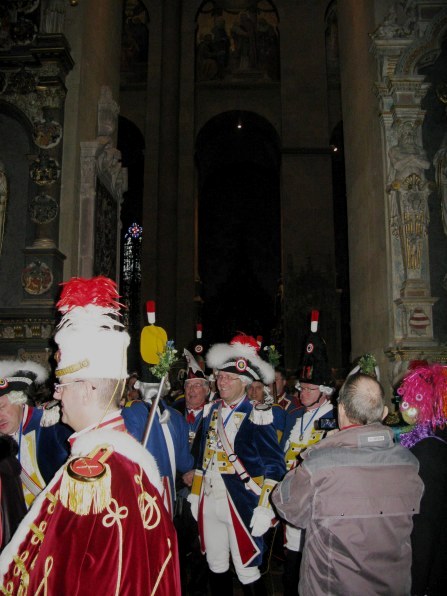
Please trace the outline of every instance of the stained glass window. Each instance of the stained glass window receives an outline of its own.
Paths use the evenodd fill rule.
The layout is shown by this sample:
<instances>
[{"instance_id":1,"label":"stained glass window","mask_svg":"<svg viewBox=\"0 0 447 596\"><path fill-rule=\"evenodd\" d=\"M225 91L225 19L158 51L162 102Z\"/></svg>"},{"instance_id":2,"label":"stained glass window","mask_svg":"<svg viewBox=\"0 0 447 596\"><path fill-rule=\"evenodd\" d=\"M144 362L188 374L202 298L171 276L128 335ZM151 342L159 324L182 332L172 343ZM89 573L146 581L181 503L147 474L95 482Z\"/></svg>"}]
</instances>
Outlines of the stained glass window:
<instances>
[{"instance_id":1,"label":"stained glass window","mask_svg":"<svg viewBox=\"0 0 447 596\"><path fill-rule=\"evenodd\" d=\"M141 250L143 227L137 223L135 221L128 229L124 236L123 257L123 269L121 289L123 303L128 307L124 311L124 323L128 328L132 337L133 335L133 326L138 325L139 318L141 280Z\"/></svg>"}]
</instances>

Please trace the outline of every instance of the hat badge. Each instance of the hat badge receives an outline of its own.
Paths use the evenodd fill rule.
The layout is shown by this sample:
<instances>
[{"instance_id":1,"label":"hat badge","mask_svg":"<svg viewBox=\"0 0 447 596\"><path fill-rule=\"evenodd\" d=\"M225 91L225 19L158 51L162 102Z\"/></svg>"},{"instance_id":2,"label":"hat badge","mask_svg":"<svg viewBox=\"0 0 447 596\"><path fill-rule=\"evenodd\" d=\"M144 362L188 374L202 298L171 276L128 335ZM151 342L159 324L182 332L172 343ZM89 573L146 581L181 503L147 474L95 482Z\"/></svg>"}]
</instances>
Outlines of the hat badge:
<instances>
[{"instance_id":1,"label":"hat badge","mask_svg":"<svg viewBox=\"0 0 447 596\"><path fill-rule=\"evenodd\" d=\"M306 349L307 353L310 354L314 351L314 344L310 342L310 343L307 344Z\"/></svg>"},{"instance_id":2,"label":"hat badge","mask_svg":"<svg viewBox=\"0 0 447 596\"><path fill-rule=\"evenodd\" d=\"M243 358L241 358L237 360L235 364L236 368L238 371L243 372L247 369L247 360Z\"/></svg>"}]
</instances>

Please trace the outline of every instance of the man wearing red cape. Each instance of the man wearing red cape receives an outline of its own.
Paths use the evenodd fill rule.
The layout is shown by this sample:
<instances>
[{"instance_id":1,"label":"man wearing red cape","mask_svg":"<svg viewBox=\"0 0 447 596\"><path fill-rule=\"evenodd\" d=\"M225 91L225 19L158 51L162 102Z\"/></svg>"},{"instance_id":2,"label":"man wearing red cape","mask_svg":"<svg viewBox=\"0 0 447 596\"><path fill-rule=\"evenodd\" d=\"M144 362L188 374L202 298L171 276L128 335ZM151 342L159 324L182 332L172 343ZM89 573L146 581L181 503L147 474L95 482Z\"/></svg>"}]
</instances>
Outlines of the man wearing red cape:
<instances>
[{"instance_id":1,"label":"man wearing red cape","mask_svg":"<svg viewBox=\"0 0 447 596\"><path fill-rule=\"evenodd\" d=\"M60 383L55 385L55 397L62 400L62 420L76 431L70 438L71 457L37 499L0 557L0 591L5 594L35 594L74 595L107 594L140 596L147 595L180 595L180 589L177 543L174 527L161 499L161 481L154 458L127 433L118 407L127 375L127 348L130 338L116 317L119 312L115 282L103 277L88 280L76 278L65 284L58 306L63 316L55 337L59 349L56 375Z\"/></svg>"}]
</instances>

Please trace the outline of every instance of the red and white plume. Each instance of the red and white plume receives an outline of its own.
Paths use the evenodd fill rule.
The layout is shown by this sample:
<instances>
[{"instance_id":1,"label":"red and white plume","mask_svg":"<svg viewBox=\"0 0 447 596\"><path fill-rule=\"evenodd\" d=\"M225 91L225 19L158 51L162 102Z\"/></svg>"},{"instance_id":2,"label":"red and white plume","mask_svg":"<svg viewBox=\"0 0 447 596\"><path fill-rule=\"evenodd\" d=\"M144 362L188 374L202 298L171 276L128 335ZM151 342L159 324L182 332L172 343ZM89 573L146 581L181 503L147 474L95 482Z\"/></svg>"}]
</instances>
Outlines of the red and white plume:
<instances>
[{"instance_id":1,"label":"red and white plume","mask_svg":"<svg viewBox=\"0 0 447 596\"><path fill-rule=\"evenodd\" d=\"M77 378L102 378L123 379L127 377L127 349L130 339L122 324L118 319L121 305L118 301L119 297L115 281L103 276L99 276L90 279L74 278L64 284L60 299L56 306L63 315L57 329L55 340L59 347L59 361L55 376L66 377L73 375Z\"/></svg>"}]
</instances>

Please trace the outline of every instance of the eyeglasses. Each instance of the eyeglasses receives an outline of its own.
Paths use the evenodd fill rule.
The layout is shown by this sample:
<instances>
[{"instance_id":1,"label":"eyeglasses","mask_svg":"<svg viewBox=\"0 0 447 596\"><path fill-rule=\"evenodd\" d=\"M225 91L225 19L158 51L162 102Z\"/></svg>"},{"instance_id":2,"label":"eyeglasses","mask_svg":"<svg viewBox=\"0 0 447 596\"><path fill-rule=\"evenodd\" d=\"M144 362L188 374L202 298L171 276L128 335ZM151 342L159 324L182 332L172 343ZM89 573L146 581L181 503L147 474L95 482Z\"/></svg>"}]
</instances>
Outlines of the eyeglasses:
<instances>
[{"instance_id":1,"label":"eyeglasses","mask_svg":"<svg viewBox=\"0 0 447 596\"><path fill-rule=\"evenodd\" d=\"M79 379L70 382L64 383L58 384L60 383L54 383L54 392L58 394L60 394L61 393L63 388L70 385L77 383L85 382L87 381L83 379ZM92 390L96 390L96 387L92 386Z\"/></svg>"},{"instance_id":2,"label":"eyeglasses","mask_svg":"<svg viewBox=\"0 0 447 596\"><path fill-rule=\"evenodd\" d=\"M299 392L304 393L302 392L307 392L320 391L319 387L304 387L298 383L295 386L295 387Z\"/></svg>"},{"instance_id":3,"label":"eyeglasses","mask_svg":"<svg viewBox=\"0 0 447 596\"><path fill-rule=\"evenodd\" d=\"M190 381L186 380L188 381L185 381L185 387L191 388L195 388L195 389L199 388L203 388L207 386L207 384L205 381L193 382L192 380Z\"/></svg>"},{"instance_id":4,"label":"eyeglasses","mask_svg":"<svg viewBox=\"0 0 447 596\"><path fill-rule=\"evenodd\" d=\"M218 373L217 378L218 381L222 381L230 383L240 380L240 377L238 376L234 376L234 377L227 375L229 374L222 373Z\"/></svg>"}]
</instances>

